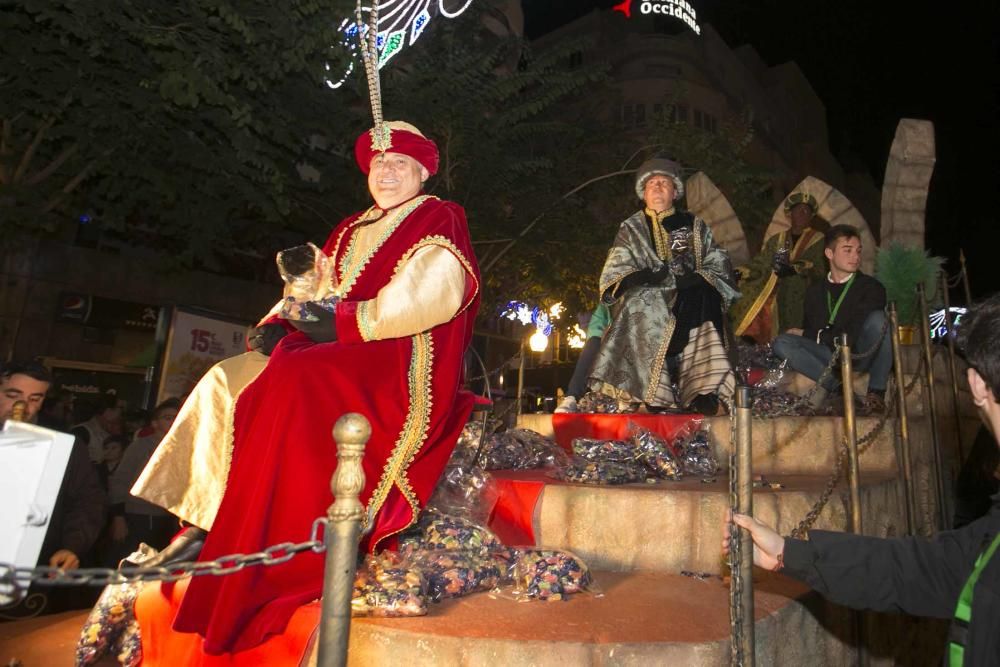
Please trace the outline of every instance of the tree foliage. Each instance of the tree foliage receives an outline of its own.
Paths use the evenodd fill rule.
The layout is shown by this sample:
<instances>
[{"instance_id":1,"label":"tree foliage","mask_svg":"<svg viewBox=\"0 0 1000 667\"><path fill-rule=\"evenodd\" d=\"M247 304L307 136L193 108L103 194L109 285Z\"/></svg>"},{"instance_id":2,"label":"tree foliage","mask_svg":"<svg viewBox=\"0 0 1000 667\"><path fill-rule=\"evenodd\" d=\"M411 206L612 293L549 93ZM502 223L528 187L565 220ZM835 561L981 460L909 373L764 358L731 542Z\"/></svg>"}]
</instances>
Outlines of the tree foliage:
<instances>
[{"instance_id":1,"label":"tree foliage","mask_svg":"<svg viewBox=\"0 0 1000 667\"><path fill-rule=\"evenodd\" d=\"M280 3L215 0L176 3L135 0L109 4L45 0L0 3L0 129L0 234L44 234L87 211L107 228L154 227L162 243L186 260L204 256L235 237L250 243L267 231L267 222L285 218L297 210L296 200L311 188L297 175L296 166L309 153L310 137L324 128L325 116L337 101L322 84L325 62L344 58L330 47L338 42L335 17L348 15L354 3L343 0L292 0Z\"/></svg>"},{"instance_id":2,"label":"tree foliage","mask_svg":"<svg viewBox=\"0 0 1000 667\"><path fill-rule=\"evenodd\" d=\"M433 193L465 206L481 266L504 242L518 233L534 216L575 185L575 175L567 163L573 159L572 147L583 139L584 130L573 116L565 113L565 103L575 95L583 95L605 78L604 66L573 70L567 67L570 52L580 48L579 43L565 42L535 53L524 38L515 35L499 36L483 28L483 13L490 11L488 5L477 3L459 19L438 25L427 41L418 42L401 63L387 72L383 81L386 117L408 119L437 141L441 152L440 172L429 185ZM508 300L560 296L552 287L566 283L562 264L574 249L546 244L522 244L485 274L487 313Z\"/></svg>"}]
</instances>

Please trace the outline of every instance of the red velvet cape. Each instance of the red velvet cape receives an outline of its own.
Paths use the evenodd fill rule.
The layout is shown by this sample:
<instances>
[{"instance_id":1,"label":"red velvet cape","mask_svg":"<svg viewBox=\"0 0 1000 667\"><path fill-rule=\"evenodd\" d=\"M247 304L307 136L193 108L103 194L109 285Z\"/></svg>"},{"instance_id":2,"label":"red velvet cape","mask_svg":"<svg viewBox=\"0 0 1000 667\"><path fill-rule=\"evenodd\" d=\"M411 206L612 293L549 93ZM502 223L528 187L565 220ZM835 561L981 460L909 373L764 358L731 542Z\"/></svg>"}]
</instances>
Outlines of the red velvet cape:
<instances>
[{"instance_id":1,"label":"red velvet cape","mask_svg":"<svg viewBox=\"0 0 1000 667\"><path fill-rule=\"evenodd\" d=\"M427 503L472 409L472 394L461 390L463 354L471 339L479 298L479 276L462 207L430 197L414 209L376 251L336 308L337 342L316 344L299 331L286 336L274 351L264 371L241 394L236 405L233 456L225 495L201 556L202 561L233 553L253 553L276 543L307 541L313 520L324 515L332 501L330 481L336 466L336 447L331 435L335 421L346 412L358 412L369 419L372 429L363 460L366 481L361 501L378 510L364 547L370 551L395 545L395 535L416 521L418 510ZM257 645L272 634L283 631L295 608L321 596L324 555L306 552L279 566L250 568L226 577L203 576L192 580L173 628L203 635L206 653L237 651ZM359 304L373 297L388 283L401 259L427 244L445 247L457 257L467 271L466 292L461 311L450 321L413 337L364 342L356 324ZM337 260L338 278L343 283L341 260L361 217L357 214L340 223L323 249Z\"/></svg>"}]
</instances>

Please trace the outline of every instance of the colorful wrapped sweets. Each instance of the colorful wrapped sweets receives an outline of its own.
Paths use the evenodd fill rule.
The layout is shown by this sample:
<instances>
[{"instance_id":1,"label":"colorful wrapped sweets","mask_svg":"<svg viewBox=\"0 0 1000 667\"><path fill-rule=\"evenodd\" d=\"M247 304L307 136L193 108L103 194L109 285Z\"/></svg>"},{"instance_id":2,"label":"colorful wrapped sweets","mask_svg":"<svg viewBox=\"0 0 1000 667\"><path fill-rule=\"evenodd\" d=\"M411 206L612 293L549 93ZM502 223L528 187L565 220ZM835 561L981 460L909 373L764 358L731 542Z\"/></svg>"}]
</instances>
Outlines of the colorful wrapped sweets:
<instances>
[{"instance_id":1,"label":"colorful wrapped sweets","mask_svg":"<svg viewBox=\"0 0 1000 667\"><path fill-rule=\"evenodd\" d=\"M593 581L589 568L583 561L570 552L544 549L518 549L513 567L514 585L514 593L536 599L547 601L565 600L567 596L592 589Z\"/></svg>"},{"instance_id":2,"label":"colorful wrapped sweets","mask_svg":"<svg viewBox=\"0 0 1000 667\"><path fill-rule=\"evenodd\" d=\"M685 442L683 456L681 460L684 473L706 478L715 476L719 469L719 464L713 452L706 432L698 431Z\"/></svg>"},{"instance_id":3,"label":"colorful wrapped sweets","mask_svg":"<svg viewBox=\"0 0 1000 667\"><path fill-rule=\"evenodd\" d=\"M501 561L491 556L491 552L484 549L417 551L413 556L413 564L421 570L427 582L427 597L434 602L438 602L445 598L460 597L474 592L490 590L498 586L505 574L501 569ZM502 566L506 570L506 562Z\"/></svg>"},{"instance_id":4,"label":"colorful wrapped sweets","mask_svg":"<svg viewBox=\"0 0 1000 667\"><path fill-rule=\"evenodd\" d=\"M574 457L569 463L557 469L555 476L563 481L586 484L617 485L644 481L647 475L645 467L639 463L631 462L599 461L589 461L581 457Z\"/></svg>"},{"instance_id":5,"label":"colorful wrapped sweets","mask_svg":"<svg viewBox=\"0 0 1000 667\"><path fill-rule=\"evenodd\" d=\"M566 454L554 441L531 430L518 428L495 434L489 437L485 450L484 467L489 470L506 469L531 469L559 465L565 461Z\"/></svg>"},{"instance_id":6,"label":"colorful wrapped sweets","mask_svg":"<svg viewBox=\"0 0 1000 667\"><path fill-rule=\"evenodd\" d=\"M110 585L105 588L84 624L76 649L76 665L84 666L97 664L105 655L114 655L123 667L136 667L142 661L142 652L139 640L139 626L134 613L135 601L144 584L143 582Z\"/></svg>"},{"instance_id":7,"label":"colorful wrapped sweets","mask_svg":"<svg viewBox=\"0 0 1000 667\"><path fill-rule=\"evenodd\" d=\"M427 614L426 580L420 571L412 567L404 557L394 552L387 551L375 556L366 556L363 564L357 570L351 604L352 616L393 617L423 616Z\"/></svg>"},{"instance_id":8,"label":"colorful wrapped sweets","mask_svg":"<svg viewBox=\"0 0 1000 667\"><path fill-rule=\"evenodd\" d=\"M580 437L572 440L571 445L573 454L588 461L596 461L635 462L638 458L639 452L632 442L624 440L605 440Z\"/></svg>"},{"instance_id":9,"label":"colorful wrapped sweets","mask_svg":"<svg viewBox=\"0 0 1000 667\"><path fill-rule=\"evenodd\" d=\"M676 445L668 441L661 436L632 422L629 426L630 443L636 451L641 462L656 476L663 479L678 480L682 478L683 474Z\"/></svg>"},{"instance_id":10,"label":"colorful wrapped sweets","mask_svg":"<svg viewBox=\"0 0 1000 667\"><path fill-rule=\"evenodd\" d=\"M612 414L620 412L618 400L608 395L597 392L589 392L580 398L577 404L579 412L584 413L603 413Z\"/></svg>"}]
</instances>

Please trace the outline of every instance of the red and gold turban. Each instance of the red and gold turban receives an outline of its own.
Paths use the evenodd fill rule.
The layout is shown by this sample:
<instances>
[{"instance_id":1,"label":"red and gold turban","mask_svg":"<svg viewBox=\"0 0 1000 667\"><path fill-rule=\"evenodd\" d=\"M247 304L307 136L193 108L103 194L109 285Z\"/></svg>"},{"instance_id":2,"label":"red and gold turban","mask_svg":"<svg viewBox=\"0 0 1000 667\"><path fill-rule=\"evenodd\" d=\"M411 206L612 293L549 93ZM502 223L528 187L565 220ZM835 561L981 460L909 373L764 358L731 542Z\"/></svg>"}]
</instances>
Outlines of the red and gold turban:
<instances>
[{"instance_id":1,"label":"red and gold turban","mask_svg":"<svg viewBox=\"0 0 1000 667\"><path fill-rule=\"evenodd\" d=\"M432 175L437 172L439 161L439 153L436 145L432 140L428 139L414 126L401 121L386 121L382 125L360 134L355 145L355 158L362 172L367 175L370 171L370 165L373 157L379 153L392 152L406 155L416 160Z\"/></svg>"}]
</instances>

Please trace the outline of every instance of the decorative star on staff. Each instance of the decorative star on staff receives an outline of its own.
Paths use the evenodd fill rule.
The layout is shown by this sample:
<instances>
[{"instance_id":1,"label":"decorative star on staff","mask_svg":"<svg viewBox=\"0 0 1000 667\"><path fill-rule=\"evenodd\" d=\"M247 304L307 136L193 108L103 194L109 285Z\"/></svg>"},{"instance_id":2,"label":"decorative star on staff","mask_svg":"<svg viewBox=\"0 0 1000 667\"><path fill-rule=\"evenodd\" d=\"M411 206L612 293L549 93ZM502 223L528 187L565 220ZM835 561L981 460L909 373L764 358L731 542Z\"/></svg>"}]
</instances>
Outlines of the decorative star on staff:
<instances>
[{"instance_id":1,"label":"decorative star on staff","mask_svg":"<svg viewBox=\"0 0 1000 667\"><path fill-rule=\"evenodd\" d=\"M344 18L338 28L344 36L343 44L356 56L360 54L367 70L369 58L380 69L406 46L414 44L434 18L438 16L450 19L458 17L472 4L473 0L386 0L371 6L363 6L359 0L354 18ZM341 87L353 72L356 64L352 61L339 78L326 78L326 85L332 89ZM365 72L371 84L372 72ZM373 44L370 37L373 33L375 38ZM332 69L327 64L327 72Z\"/></svg>"}]
</instances>

